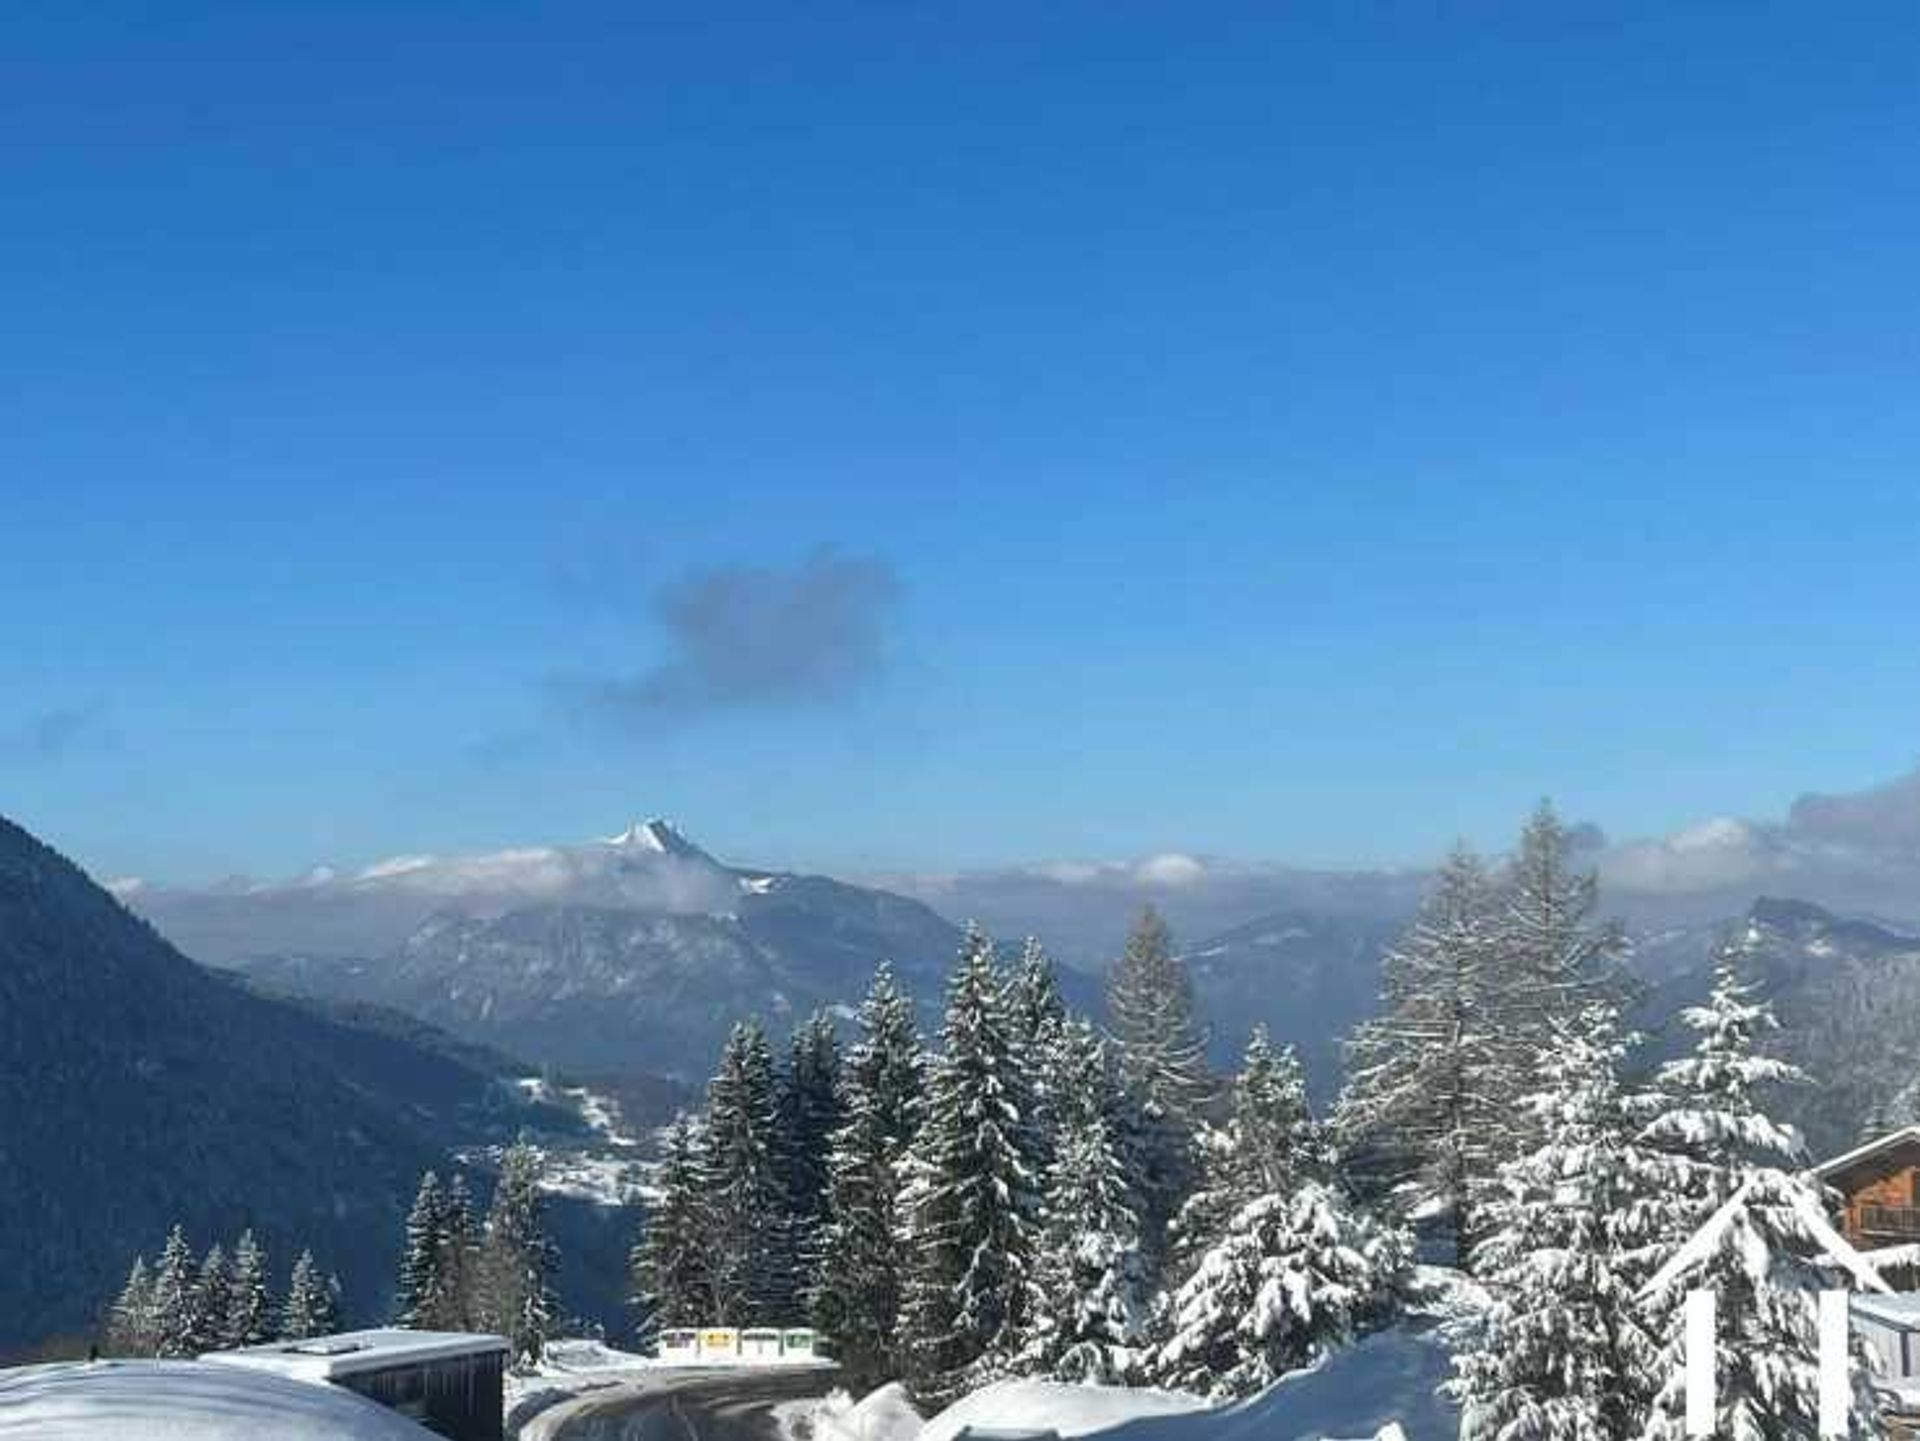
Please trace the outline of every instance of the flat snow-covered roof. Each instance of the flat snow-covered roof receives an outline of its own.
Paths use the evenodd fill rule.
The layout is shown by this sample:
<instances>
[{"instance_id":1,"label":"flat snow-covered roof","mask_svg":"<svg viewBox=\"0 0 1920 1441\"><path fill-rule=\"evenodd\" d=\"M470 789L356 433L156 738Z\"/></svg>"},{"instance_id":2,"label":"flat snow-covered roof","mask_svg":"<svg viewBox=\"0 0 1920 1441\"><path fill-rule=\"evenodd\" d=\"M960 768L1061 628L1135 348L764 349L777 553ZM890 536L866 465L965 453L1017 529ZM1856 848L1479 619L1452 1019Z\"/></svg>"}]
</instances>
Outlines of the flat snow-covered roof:
<instances>
[{"instance_id":1,"label":"flat snow-covered roof","mask_svg":"<svg viewBox=\"0 0 1920 1441\"><path fill-rule=\"evenodd\" d=\"M1920 1293L1856 1293L1850 1297L1850 1306L1854 1313L1896 1328L1911 1331L1920 1331Z\"/></svg>"},{"instance_id":2,"label":"flat snow-covered roof","mask_svg":"<svg viewBox=\"0 0 1920 1441\"><path fill-rule=\"evenodd\" d=\"M210 1353L200 1358L207 1362L260 1369L305 1380L329 1381L344 1376L456 1358L507 1352L509 1343L500 1336L474 1333L417 1331L397 1328L379 1328Z\"/></svg>"}]
</instances>

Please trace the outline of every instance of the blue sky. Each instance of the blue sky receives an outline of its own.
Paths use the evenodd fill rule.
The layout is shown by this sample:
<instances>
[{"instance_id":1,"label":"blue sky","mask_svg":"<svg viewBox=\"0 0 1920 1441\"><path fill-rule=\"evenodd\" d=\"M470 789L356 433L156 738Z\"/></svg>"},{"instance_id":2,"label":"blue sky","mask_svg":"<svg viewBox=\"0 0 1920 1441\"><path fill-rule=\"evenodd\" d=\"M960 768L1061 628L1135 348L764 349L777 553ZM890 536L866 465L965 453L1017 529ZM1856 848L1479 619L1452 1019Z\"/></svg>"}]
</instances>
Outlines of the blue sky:
<instances>
[{"instance_id":1,"label":"blue sky","mask_svg":"<svg viewBox=\"0 0 1920 1441\"><path fill-rule=\"evenodd\" d=\"M1541 792L1623 836L1881 780L1915 759L1920 511L1920 192L1911 184L1920 16L1910 5L218 5L15 7L0 68L0 806L103 872L175 879L589 835L662 811L722 853L826 867L945 866L1181 849L1316 862L1421 861L1459 834L1497 843Z\"/></svg>"}]
</instances>

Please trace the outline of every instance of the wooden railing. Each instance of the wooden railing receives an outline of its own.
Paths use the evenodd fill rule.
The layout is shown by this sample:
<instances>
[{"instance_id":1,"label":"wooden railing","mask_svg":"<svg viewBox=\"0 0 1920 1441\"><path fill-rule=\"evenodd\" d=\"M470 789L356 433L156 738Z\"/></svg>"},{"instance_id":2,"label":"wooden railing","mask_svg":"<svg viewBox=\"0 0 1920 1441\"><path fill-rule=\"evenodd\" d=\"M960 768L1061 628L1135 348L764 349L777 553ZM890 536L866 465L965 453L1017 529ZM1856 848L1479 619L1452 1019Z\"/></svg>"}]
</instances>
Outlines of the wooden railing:
<instances>
[{"instance_id":1,"label":"wooden railing","mask_svg":"<svg viewBox=\"0 0 1920 1441\"><path fill-rule=\"evenodd\" d=\"M1859 1209L1859 1226L1862 1234L1920 1239L1920 1207L1907 1206L1862 1205Z\"/></svg>"}]
</instances>

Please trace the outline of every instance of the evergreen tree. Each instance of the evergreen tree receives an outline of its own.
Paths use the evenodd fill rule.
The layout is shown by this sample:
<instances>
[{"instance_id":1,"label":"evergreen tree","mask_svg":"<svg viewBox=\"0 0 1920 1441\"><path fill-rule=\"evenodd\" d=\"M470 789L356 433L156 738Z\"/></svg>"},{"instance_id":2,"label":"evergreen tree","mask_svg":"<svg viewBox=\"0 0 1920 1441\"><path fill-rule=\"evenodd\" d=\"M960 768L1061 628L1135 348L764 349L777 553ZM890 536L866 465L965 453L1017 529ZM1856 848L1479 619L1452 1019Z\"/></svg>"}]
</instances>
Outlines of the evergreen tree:
<instances>
[{"instance_id":1,"label":"evergreen tree","mask_svg":"<svg viewBox=\"0 0 1920 1441\"><path fill-rule=\"evenodd\" d=\"M1797 1131L1770 1118L1761 1107L1759 1092L1770 1086L1805 1081L1805 1075L1787 1062L1759 1053L1759 1042L1778 1028L1770 1006L1752 999L1752 988L1740 979L1741 947L1731 942L1717 953L1708 1003L1683 1010L1681 1022L1697 1036L1692 1052L1659 1068L1656 1085L1663 1101L1659 1113L1646 1125L1645 1138L1668 1155L1671 1202L1664 1233L1671 1249L1688 1236L1739 1188L1756 1162L1794 1163L1802 1159L1803 1147Z\"/></svg>"},{"instance_id":2,"label":"evergreen tree","mask_svg":"<svg viewBox=\"0 0 1920 1441\"><path fill-rule=\"evenodd\" d=\"M195 1355L196 1299L196 1281L193 1256L181 1226L177 1224L170 1231L154 1272L151 1307L153 1355L163 1358L183 1358Z\"/></svg>"},{"instance_id":3,"label":"evergreen tree","mask_svg":"<svg viewBox=\"0 0 1920 1441\"><path fill-rule=\"evenodd\" d=\"M1047 1072L1057 1132L1047 1167L1022 1368L1064 1380L1118 1385L1135 1374L1145 1315L1135 1202L1127 1176L1118 1124L1119 1092L1106 1046L1085 1020L1049 1017L1039 1034L1053 1039Z\"/></svg>"},{"instance_id":4,"label":"evergreen tree","mask_svg":"<svg viewBox=\"0 0 1920 1441\"><path fill-rule=\"evenodd\" d=\"M838 1092L842 1059L832 1017L823 1010L814 1012L794 1033L779 1090L779 1146L792 1239L794 1310L778 1318L784 1323L798 1323L822 1256L822 1231L827 1209L828 1166L832 1135L840 1123Z\"/></svg>"},{"instance_id":5,"label":"evergreen tree","mask_svg":"<svg viewBox=\"0 0 1920 1441\"><path fill-rule=\"evenodd\" d=\"M220 1342L223 1347L236 1348L263 1344L273 1339L273 1309L269 1289L266 1257L250 1228L242 1232L233 1252L225 1330Z\"/></svg>"},{"instance_id":6,"label":"evergreen tree","mask_svg":"<svg viewBox=\"0 0 1920 1441\"><path fill-rule=\"evenodd\" d=\"M1018 1029L994 960L992 942L977 926L969 926L949 989L940 1054L929 1080L925 1120L910 1152L910 1191L904 1200L908 1244L913 1257L904 1308L912 1384L920 1399L939 1403L1000 1373L1021 1351L1041 1181L1034 1164L1028 1077L1021 1071Z\"/></svg>"},{"instance_id":7,"label":"evergreen tree","mask_svg":"<svg viewBox=\"0 0 1920 1441\"><path fill-rule=\"evenodd\" d=\"M790 1224L777 1153L775 1076L766 1035L757 1023L736 1023L724 1048L719 1071L709 1084L702 1160L706 1211L711 1241L709 1277L715 1321L727 1325L769 1324L780 1320L794 1303Z\"/></svg>"},{"instance_id":8,"label":"evergreen tree","mask_svg":"<svg viewBox=\"0 0 1920 1441\"><path fill-rule=\"evenodd\" d=\"M1038 1045L1055 1028L1067 1020L1067 1011L1060 993L1055 967L1037 938L1029 937L1023 944L1022 953L1012 975L1010 1003L1018 1033L1029 1046Z\"/></svg>"},{"instance_id":9,"label":"evergreen tree","mask_svg":"<svg viewBox=\"0 0 1920 1441\"><path fill-rule=\"evenodd\" d=\"M1876 1272L1831 1228L1820 1183L1806 1173L1763 1164L1751 1166L1731 1196L1653 1278L1646 1290L1647 1309L1659 1320L1659 1350L1650 1375L1659 1383L1643 1441L1679 1441L1686 1436L1684 1381L1686 1355L1682 1301L1689 1292L1702 1289L1715 1296L1716 1423L1712 1434L1727 1441L1767 1441L1819 1435L1817 1293L1842 1282L1866 1291L1886 1289ZM1853 1441L1877 1441L1886 1434L1864 1347L1857 1339L1852 1346L1847 1436Z\"/></svg>"},{"instance_id":10,"label":"evergreen tree","mask_svg":"<svg viewBox=\"0 0 1920 1441\"><path fill-rule=\"evenodd\" d=\"M450 1309L449 1301L446 1198L437 1174L431 1170L424 1173L406 1221L395 1306L397 1323L402 1327L431 1330L443 1323Z\"/></svg>"},{"instance_id":11,"label":"evergreen tree","mask_svg":"<svg viewBox=\"0 0 1920 1441\"><path fill-rule=\"evenodd\" d=\"M1213 1088L1205 1060L1206 1037L1198 1021L1191 981L1182 962L1173 954L1171 936L1158 914L1149 906L1140 917L1108 979L1108 1003L1113 1032L1120 1048L1121 1071L1133 1110L1130 1163L1140 1193L1143 1248L1150 1270L1158 1267L1169 1224L1192 1188L1196 1163L1193 1143Z\"/></svg>"},{"instance_id":12,"label":"evergreen tree","mask_svg":"<svg viewBox=\"0 0 1920 1441\"><path fill-rule=\"evenodd\" d=\"M841 1081L841 1124L833 1135L828 1167L827 1218L821 1253L831 1261L817 1271L811 1306L815 1325L834 1341L836 1356L852 1385L864 1390L901 1373L902 1365L898 1337L905 1258L898 1205L902 1164L918 1126L924 1080L924 1065L911 999L900 990L889 966L881 965L858 1015L861 1037L847 1059Z\"/></svg>"},{"instance_id":13,"label":"evergreen tree","mask_svg":"<svg viewBox=\"0 0 1920 1441\"><path fill-rule=\"evenodd\" d=\"M1546 1058L1531 1110L1540 1145L1503 1166L1497 1192L1486 1208L1488 1233L1475 1260L1493 1303L1456 1359L1459 1374L1453 1389L1463 1402L1462 1441L1610 1441L1639 1434L1647 1410L1652 1344L1640 1320L1636 1299L1652 1211L1661 1195L1662 1170L1638 1138L1644 1108L1619 1080L1629 1043L1618 1036L1612 1004L1595 1000L1557 1034L1558 1044Z\"/></svg>"},{"instance_id":14,"label":"evergreen tree","mask_svg":"<svg viewBox=\"0 0 1920 1441\"><path fill-rule=\"evenodd\" d=\"M507 1337L515 1362L534 1363L540 1359L558 1316L551 1281L557 1265L556 1248L544 1229L544 1199L539 1187L541 1156L524 1138L503 1152L483 1244L484 1317L489 1329Z\"/></svg>"},{"instance_id":15,"label":"evergreen tree","mask_svg":"<svg viewBox=\"0 0 1920 1441\"><path fill-rule=\"evenodd\" d=\"M224 1248L215 1241L205 1254L193 1287L190 1350L195 1355L218 1349L223 1343L227 1330L232 1297L230 1272Z\"/></svg>"},{"instance_id":16,"label":"evergreen tree","mask_svg":"<svg viewBox=\"0 0 1920 1441\"><path fill-rule=\"evenodd\" d=\"M702 1191L699 1136L688 1116L680 1115L669 1132L662 1163L656 1177L658 1200L649 1207L631 1260L635 1289L635 1304L644 1328L698 1326L713 1314L708 1271L711 1260Z\"/></svg>"},{"instance_id":17,"label":"evergreen tree","mask_svg":"<svg viewBox=\"0 0 1920 1441\"><path fill-rule=\"evenodd\" d=\"M456 1171L448 1185L444 1202L440 1243L441 1257L440 1265L445 1287L445 1303L435 1323L442 1328L463 1331L471 1330L476 1326L479 1304L479 1238L473 1203L465 1173Z\"/></svg>"},{"instance_id":18,"label":"evergreen tree","mask_svg":"<svg viewBox=\"0 0 1920 1441\"><path fill-rule=\"evenodd\" d=\"M1173 1228L1175 1253L1185 1269L1224 1235L1229 1220L1258 1195L1290 1193L1301 1180L1331 1180L1334 1168L1330 1144L1310 1112L1304 1075L1292 1047L1274 1051L1264 1024L1254 1028L1232 1088L1229 1114L1223 1126L1205 1128L1198 1139L1201 1184L1179 1213Z\"/></svg>"},{"instance_id":19,"label":"evergreen tree","mask_svg":"<svg viewBox=\"0 0 1920 1441\"><path fill-rule=\"evenodd\" d=\"M1407 1213L1439 1222L1451 1233L1457 1258L1468 1266L1481 1225L1476 1213L1511 1145L1519 1063L1511 994L1502 983L1494 894L1479 858L1461 846L1445 862L1412 926L1383 959L1381 1014L1359 1025L1349 1045L1349 1079L1333 1121L1343 1150L1364 1186L1389 1196Z\"/></svg>"},{"instance_id":20,"label":"evergreen tree","mask_svg":"<svg viewBox=\"0 0 1920 1441\"><path fill-rule=\"evenodd\" d=\"M320 1275L310 1250L303 1250L294 1264L282 1308L279 1331L283 1340L303 1340L334 1333L338 1322L336 1288Z\"/></svg>"},{"instance_id":21,"label":"evergreen tree","mask_svg":"<svg viewBox=\"0 0 1920 1441\"><path fill-rule=\"evenodd\" d=\"M1163 1384L1220 1399L1246 1396L1386 1322L1394 1312L1411 1263L1411 1241L1404 1231L1377 1223L1354 1209L1328 1184L1308 1180L1289 1194L1267 1193L1250 1202L1230 1219L1223 1237L1205 1252L1193 1273L1172 1296L1169 1308L1170 1337L1157 1349L1153 1366Z\"/></svg>"},{"instance_id":22,"label":"evergreen tree","mask_svg":"<svg viewBox=\"0 0 1920 1441\"><path fill-rule=\"evenodd\" d=\"M154 1285L143 1256L135 1258L126 1283L110 1309L107 1342L108 1353L115 1356L140 1357L153 1355L156 1343L154 1320Z\"/></svg>"}]
</instances>

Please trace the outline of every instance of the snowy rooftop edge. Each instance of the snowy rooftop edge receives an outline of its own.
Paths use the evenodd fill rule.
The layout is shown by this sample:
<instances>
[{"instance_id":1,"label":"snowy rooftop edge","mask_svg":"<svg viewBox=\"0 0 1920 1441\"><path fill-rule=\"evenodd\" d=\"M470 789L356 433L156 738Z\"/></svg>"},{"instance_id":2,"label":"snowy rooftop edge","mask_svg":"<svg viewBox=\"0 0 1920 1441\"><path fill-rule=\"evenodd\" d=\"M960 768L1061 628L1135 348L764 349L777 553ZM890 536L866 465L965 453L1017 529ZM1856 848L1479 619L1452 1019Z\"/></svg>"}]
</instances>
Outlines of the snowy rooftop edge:
<instances>
[{"instance_id":1,"label":"snowy rooftop edge","mask_svg":"<svg viewBox=\"0 0 1920 1441\"><path fill-rule=\"evenodd\" d=\"M204 1362L265 1370L292 1377L325 1380L417 1362L508 1352L510 1344L501 1336L479 1333L415 1331L398 1328L376 1328L296 1341L278 1342L252 1347L206 1353L199 1358Z\"/></svg>"}]
</instances>

